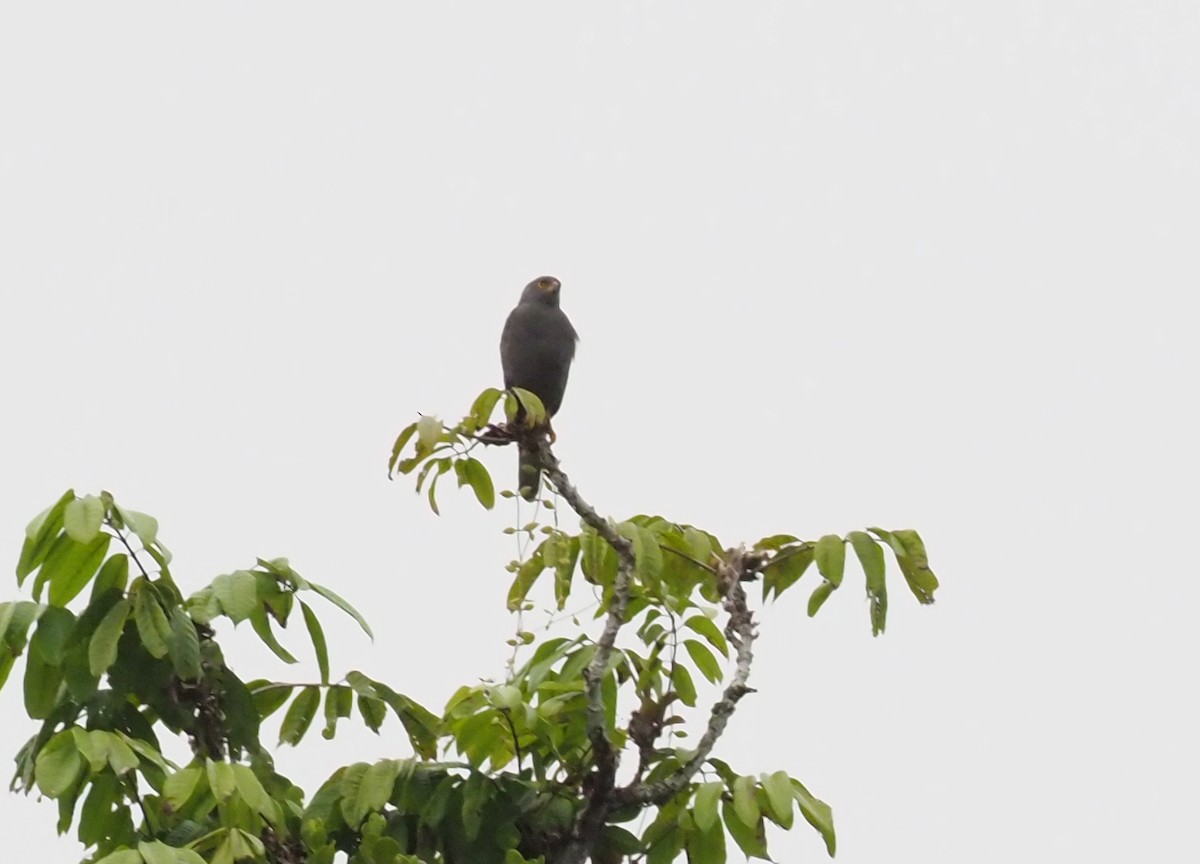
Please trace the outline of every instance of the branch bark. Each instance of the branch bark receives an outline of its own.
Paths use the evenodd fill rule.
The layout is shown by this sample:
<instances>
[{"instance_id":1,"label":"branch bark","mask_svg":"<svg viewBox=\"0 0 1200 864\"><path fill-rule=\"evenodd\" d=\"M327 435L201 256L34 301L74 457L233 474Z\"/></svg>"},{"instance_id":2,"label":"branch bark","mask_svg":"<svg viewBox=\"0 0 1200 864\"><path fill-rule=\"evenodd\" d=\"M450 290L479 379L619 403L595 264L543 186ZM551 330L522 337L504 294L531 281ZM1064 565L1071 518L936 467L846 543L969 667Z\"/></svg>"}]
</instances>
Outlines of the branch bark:
<instances>
[{"instance_id":1,"label":"branch bark","mask_svg":"<svg viewBox=\"0 0 1200 864\"><path fill-rule=\"evenodd\" d=\"M753 556L748 556L744 548L728 549L717 565L717 585L721 595L723 608L730 615L725 634L736 650L736 667L734 677L711 708L706 729L691 757L679 770L661 780L651 784L636 783L614 791L613 799L616 806L632 803L658 805L666 803L687 785L703 765L722 734L740 699L754 690L747 685L753 660L752 646L756 637L752 615L741 583L761 563Z\"/></svg>"},{"instance_id":2,"label":"branch bark","mask_svg":"<svg viewBox=\"0 0 1200 864\"><path fill-rule=\"evenodd\" d=\"M595 769L585 785L588 800L576 820L569 840L553 858L554 864L585 864L612 807L619 753L615 750L607 732L602 692L602 686L620 629L624 625L630 590L636 569L636 559L632 543L618 532L614 524L600 515L580 494L563 471L546 440L538 440L535 445L546 476L574 512L612 548L618 557L618 570L604 627L592 658L584 672L586 703L586 728L595 759Z\"/></svg>"}]
</instances>

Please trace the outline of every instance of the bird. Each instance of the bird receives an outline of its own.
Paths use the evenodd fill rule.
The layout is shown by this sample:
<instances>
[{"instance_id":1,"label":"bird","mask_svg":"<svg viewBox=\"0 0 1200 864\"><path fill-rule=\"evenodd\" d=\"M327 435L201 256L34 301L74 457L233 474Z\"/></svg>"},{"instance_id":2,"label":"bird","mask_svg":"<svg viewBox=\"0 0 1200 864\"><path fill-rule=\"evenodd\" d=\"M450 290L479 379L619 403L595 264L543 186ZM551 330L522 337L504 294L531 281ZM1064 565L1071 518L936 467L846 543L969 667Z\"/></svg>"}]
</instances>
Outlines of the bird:
<instances>
[{"instance_id":1,"label":"bird","mask_svg":"<svg viewBox=\"0 0 1200 864\"><path fill-rule=\"evenodd\" d=\"M526 285L516 306L507 317L500 340L500 350L505 389L520 388L530 391L540 399L545 409L551 441L555 440L549 421L561 407L578 336L570 321L560 306L561 282L552 276L540 276ZM535 452L518 440L519 460L517 491L528 501L536 500L540 487L541 467Z\"/></svg>"}]
</instances>

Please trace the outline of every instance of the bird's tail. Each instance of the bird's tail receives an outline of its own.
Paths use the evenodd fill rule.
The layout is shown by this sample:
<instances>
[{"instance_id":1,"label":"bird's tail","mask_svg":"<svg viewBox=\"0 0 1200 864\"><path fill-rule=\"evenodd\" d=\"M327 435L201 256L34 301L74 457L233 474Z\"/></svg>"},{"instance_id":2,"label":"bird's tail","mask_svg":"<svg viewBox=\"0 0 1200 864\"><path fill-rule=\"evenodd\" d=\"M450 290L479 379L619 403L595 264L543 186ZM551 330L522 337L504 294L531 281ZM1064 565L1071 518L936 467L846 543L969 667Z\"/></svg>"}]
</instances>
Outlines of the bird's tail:
<instances>
[{"instance_id":1,"label":"bird's tail","mask_svg":"<svg viewBox=\"0 0 1200 864\"><path fill-rule=\"evenodd\" d=\"M519 465L517 489L525 500L532 502L536 500L540 489L541 471L541 465L536 451L519 446Z\"/></svg>"}]
</instances>

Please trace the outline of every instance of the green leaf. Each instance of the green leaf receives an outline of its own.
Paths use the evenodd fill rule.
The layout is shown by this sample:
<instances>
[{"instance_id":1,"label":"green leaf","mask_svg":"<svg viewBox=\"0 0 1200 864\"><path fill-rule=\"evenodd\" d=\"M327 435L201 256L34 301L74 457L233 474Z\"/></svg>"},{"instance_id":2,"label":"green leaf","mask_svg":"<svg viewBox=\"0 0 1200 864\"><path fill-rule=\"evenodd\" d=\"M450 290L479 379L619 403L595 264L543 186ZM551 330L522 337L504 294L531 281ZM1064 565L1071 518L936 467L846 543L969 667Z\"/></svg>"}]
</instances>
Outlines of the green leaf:
<instances>
[{"instance_id":1,"label":"green leaf","mask_svg":"<svg viewBox=\"0 0 1200 864\"><path fill-rule=\"evenodd\" d=\"M177 676L184 680L198 680L202 675L199 639L194 622L180 607L172 607L170 618L170 631L167 641L168 654Z\"/></svg>"},{"instance_id":2,"label":"green leaf","mask_svg":"<svg viewBox=\"0 0 1200 864\"><path fill-rule=\"evenodd\" d=\"M695 793L694 818L697 827L703 832L707 832L712 826L718 822L718 805L725 787L725 783L714 781L698 786Z\"/></svg>"},{"instance_id":3,"label":"green leaf","mask_svg":"<svg viewBox=\"0 0 1200 864\"><path fill-rule=\"evenodd\" d=\"M129 557L124 553L117 553L105 560L93 582L92 597L97 597L106 590L113 589L124 591L127 585L129 570Z\"/></svg>"},{"instance_id":4,"label":"green leaf","mask_svg":"<svg viewBox=\"0 0 1200 864\"><path fill-rule=\"evenodd\" d=\"M556 547L559 553L556 561L547 559L548 566L554 567L555 573L554 591L557 609L562 611L570 594L572 581L580 551L579 537L562 535Z\"/></svg>"},{"instance_id":5,"label":"green leaf","mask_svg":"<svg viewBox=\"0 0 1200 864\"><path fill-rule=\"evenodd\" d=\"M618 532L631 542L634 550L637 573L644 584L654 587L658 585L663 568L662 553L656 539L651 531L632 522L624 522L617 525Z\"/></svg>"},{"instance_id":6,"label":"green leaf","mask_svg":"<svg viewBox=\"0 0 1200 864\"><path fill-rule=\"evenodd\" d=\"M369 813L381 811L387 803L400 772L400 761L388 758L358 771L348 770L342 782L342 792L341 811L348 825L353 828L357 828Z\"/></svg>"},{"instance_id":7,"label":"green leaf","mask_svg":"<svg viewBox=\"0 0 1200 864\"><path fill-rule=\"evenodd\" d=\"M866 588L870 603L870 613L874 635L878 635L884 631L886 621L887 599L885 576L885 564L882 550L868 534L859 531L849 533L848 538L853 546L863 568L866 580Z\"/></svg>"},{"instance_id":8,"label":"green leaf","mask_svg":"<svg viewBox=\"0 0 1200 864\"><path fill-rule=\"evenodd\" d=\"M42 566L39 581L49 582L49 602L56 606L64 606L77 596L95 574L106 556L111 534L98 534L88 543L79 543L63 535L62 542L55 544Z\"/></svg>"},{"instance_id":9,"label":"green leaf","mask_svg":"<svg viewBox=\"0 0 1200 864\"><path fill-rule=\"evenodd\" d=\"M86 545L92 542L101 531L106 508L99 498L92 495L70 501L64 512L64 527L67 534L74 541Z\"/></svg>"},{"instance_id":10,"label":"green leaf","mask_svg":"<svg viewBox=\"0 0 1200 864\"><path fill-rule=\"evenodd\" d=\"M299 661L279 642L274 634L270 619L262 605L257 605L250 616L251 626L262 642L282 661L289 664L294 664Z\"/></svg>"},{"instance_id":11,"label":"green leaf","mask_svg":"<svg viewBox=\"0 0 1200 864\"><path fill-rule=\"evenodd\" d=\"M210 791L219 804L226 801L237 791L237 781L231 764L206 758L205 767Z\"/></svg>"},{"instance_id":12,"label":"green leaf","mask_svg":"<svg viewBox=\"0 0 1200 864\"><path fill-rule=\"evenodd\" d=\"M387 713L387 704L380 699L370 696L359 694L357 700L359 711L367 727L378 734Z\"/></svg>"},{"instance_id":13,"label":"green leaf","mask_svg":"<svg viewBox=\"0 0 1200 864\"><path fill-rule=\"evenodd\" d=\"M44 562L64 525L64 516L66 508L75 498L74 489L68 489L56 503L42 512L29 523L26 529L26 536L16 570L18 586L22 585L25 578Z\"/></svg>"},{"instance_id":14,"label":"green leaf","mask_svg":"<svg viewBox=\"0 0 1200 864\"><path fill-rule=\"evenodd\" d=\"M320 689L312 685L304 688L291 704L285 715L280 732L280 742L290 744L294 746L300 741L312 723L320 703Z\"/></svg>"},{"instance_id":15,"label":"green leaf","mask_svg":"<svg viewBox=\"0 0 1200 864\"><path fill-rule=\"evenodd\" d=\"M747 858L758 858L770 860L766 846L765 827L761 818L757 818L749 825L742 821L734 806L723 802L722 809L723 819L727 830Z\"/></svg>"},{"instance_id":16,"label":"green leaf","mask_svg":"<svg viewBox=\"0 0 1200 864\"><path fill-rule=\"evenodd\" d=\"M482 428L488 425L496 404L503 395L503 391L496 388L487 388L476 397L470 409L469 417L475 430Z\"/></svg>"},{"instance_id":17,"label":"green leaf","mask_svg":"<svg viewBox=\"0 0 1200 864\"><path fill-rule=\"evenodd\" d=\"M864 572L869 592L875 586L883 586L885 579L885 563L882 550L873 538L861 531L852 531L847 536L859 560Z\"/></svg>"},{"instance_id":18,"label":"green leaf","mask_svg":"<svg viewBox=\"0 0 1200 864\"><path fill-rule=\"evenodd\" d=\"M77 836L84 846L93 846L114 833L114 817L113 808L118 802L119 780L114 776L108 773L92 778L91 787L81 809Z\"/></svg>"},{"instance_id":19,"label":"green leaf","mask_svg":"<svg viewBox=\"0 0 1200 864\"><path fill-rule=\"evenodd\" d=\"M812 544L806 543L800 546L785 549L777 554L764 568L763 590L765 599L772 593L777 597L797 582L803 575L814 558L814 548Z\"/></svg>"},{"instance_id":20,"label":"green leaf","mask_svg":"<svg viewBox=\"0 0 1200 864\"><path fill-rule=\"evenodd\" d=\"M319 669L321 682L325 684L329 683L329 662L326 641L320 622L309 606L300 600L303 617L314 648Z\"/></svg>"},{"instance_id":21,"label":"green leaf","mask_svg":"<svg viewBox=\"0 0 1200 864\"><path fill-rule=\"evenodd\" d=\"M525 412L524 423L529 426L537 426L544 425L548 419L544 405L539 397L530 391L522 388L514 387L510 389L512 393L519 401ZM509 412L507 403L505 413L510 415L507 419L512 423L515 419L516 411Z\"/></svg>"},{"instance_id":22,"label":"green leaf","mask_svg":"<svg viewBox=\"0 0 1200 864\"><path fill-rule=\"evenodd\" d=\"M786 830L790 830L793 823L793 788L790 779L785 771L778 771L769 775L763 774L759 780L765 792L770 811L774 821Z\"/></svg>"},{"instance_id":23,"label":"green leaf","mask_svg":"<svg viewBox=\"0 0 1200 864\"><path fill-rule=\"evenodd\" d=\"M212 581L212 589L224 612L235 624L249 618L258 606L258 594L255 576L247 570L240 570L233 573L219 575Z\"/></svg>"},{"instance_id":24,"label":"green leaf","mask_svg":"<svg viewBox=\"0 0 1200 864\"><path fill-rule=\"evenodd\" d=\"M203 773L198 766L192 766L168 775L164 782L162 792L163 798L172 811L179 811L191 797Z\"/></svg>"},{"instance_id":25,"label":"green leaf","mask_svg":"<svg viewBox=\"0 0 1200 864\"><path fill-rule=\"evenodd\" d=\"M364 617L350 604L333 591L318 584L309 582L308 587L332 603L355 620L363 631L373 640L373 632Z\"/></svg>"},{"instance_id":26,"label":"green leaf","mask_svg":"<svg viewBox=\"0 0 1200 864\"><path fill-rule=\"evenodd\" d=\"M674 689L683 703L689 707L695 707L697 695L694 684L690 674L685 665L679 664L671 669L670 678Z\"/></svg>"},{"instance_id":27,"label":"green leaf","mask_svg":"<svg viewBox=\"0 0 1200 864\"><path fill-rule=\"evenodd\" d=\"M40 655L31 652L27 658L24 682L24 700L27 713L32 719L47 719L53 712L58 700L58 694L64 673L60 667L47 664Z\"/></svg>"},{"instance_id":28,"label":"green leaf","mask_svg":"<svg viewBox=\"0 0 1200 864\"><path fill-rule=\"evenodd\" d=\"M743 825L750 826L757 824L761 815L756 800L754 792L755 782L753 778L748 776L738 776L732 784L733 807Z\"/></svg>"},{"instance_id":29,"label":"green leaf","mask_svg":"<svg viewBox=\"0 0 1200 864\"><path fill-rule=\"evenodd\" d=\"M809 617L815 616L821 607L835 589L837 587L828 581L823 581L813 592L808 602L807 613Z\"/></svg>"},{"instance_id":30,"label":"green leaf","mask_svg":"<svg viewBox=\"0 0 1200 864\"><path fill-rule=\"evenodd\" d=\"M77 750L87 763L93 775L108 766L108 755L107 740L102 730L94 730L90 732L80 727L72 727L71 731Z\"/></svg>"},{"instance_id":31,"label":"green leaf","mask_svg":"<svg viewBox=\"0 0 1200 864\"><path fill-rule=\"evenodd\" d=\"M831 808L824 802L816 798L798 781L794 779L790 781L793 788L793 793L800 810L806 821L820 833L825 843L829 856L833 857L836 853L836 839Z\"/></svg>"},{"instance_id":32,"label":"green leaf","mask_svg":"<svg viewBox=\"0 0 1200 864\"><path fill-rule=\"evenodd\" d=\"M57 798L73 787L81 772L83 763L70 730L66 729L55 735L38 754L35 765L35 779L38 787L42 794L52 799Z\"/></svg>"},{"instance_id":33,"label":"green leaf","mask_svg":"<svg viewBox=\"0 0 1200 864\"><path fill-rule=\"evenodd\" d=\"M119 849L100 859L96 864L143 864L143 860L139 851L130 849Z\"/></svg>"},{"instance_id":34,"label":"green leaf","mask_svg":"<svg viewBox=\"0 0 1200 864\"><path fill-rule=\"evenodd\" d=\"M549 539L538 546L530 556L520 567L510 587L507 598L507 610L512 611L518 611L535 582L547 566L544 557L544 551Z\"/></svg>"},{"instance_id":35,"label":"green leaf","mask_svg":"<svg viewBox=\"0 0 1200 864\"><path fill-rule=\"evenodd\" d=\"M684 643L684 647L699 671L710 683L716 683L721 680L723 674L720 664L706 646L694 639L686 639Z\"/></svg>"},{"instance_id":36,"label":"green leaf","mask_svg":"<svg viewBox=\"0 0 1200 864\"><path fill-rule=\"evenodd\" d=\"M126 527L140 540L144 547L148 548L157 544L157 535L159 527L157 519L151 515L128 509L116 507Z\"/></svg>"},{"instance_id":37,"label":"green leaf","mask_svg":"<svg viewBox=\"0 0 1200 864\"><path fill-rule=\"evenodd\" d=\"M270 822L275 822L277 813L275 803L267 792L258 778L249 767L239 764L232 764L232 769L237 792L245 803Z\"/></svg>"},{"instance_id":38,"label":"green leaf","mask_svg":"<svg viewBox=\"0 0 1200 864\"><path fill-rule=\"evenodd\" d=\"M261 719L264 719L272 714L288 700L294 690L294 686L279 686L263 679L259 679L248 683L247 687L251 693L254 705Z\"/></svg>"},{"instance_id":39,"label":"green leaf","mask_svg":"<svg viewBox=\"0 0 1200 864\"><path fill-rule=\"evenodd\" d=\"M134 606L134 615L142 645L155 658L165 657L168 652L168 642L172 634L171 625L151 585L146 582L141 582L140 586L135 583Z\"/></svg>"},{"instance_id":40,"label":"green leaf","mask_svg":"<svg viewBox=\"0 0 1200 864\"><path fill-rule=\"evenodd\" d=\"M883 539L892 549L910 590L922 605L934 603L934 593L939 585L937 578L929 567L925 547L918 533L910 529L899 529L893 532L888 532L878 528L868 529Z\"/></svg>"},{"instance_id":41,"label":"green leaf","mask_svg":"<svg viewBox=\"0 0 1200 864\"><path fill-rule=\"evenodd\" d=\"M131 603L128 598L122 598L112 607L97 626L89 644L89 668L93 676L101 676L117 659L118 643L130 612Z\"/></svg>"},{"instance_id":42,"label":"green leaf","mask_svg":"<svg viewBox=\"0 0 1200 864\"><path fill-rule=\"evenodd\" d=\"M400 460L400 455L408 442L416 432L418 423L414 422L402 430L395 442L392 451L388 464L388 474L390 478L395 471L397 464Z\"/></svg>"},{"instance_id":43,"label":"green leaf","mask_svg":"<svg viewBox=\"0 0 1200 864\"><path fill-rule=\"evenodd\" d=\"M713 824L706 830L697 825L696 830L689 832L686 841L687 856L689 864L726 864L725 832L719 824Z\"/></svg>"},{"instance_id":44,"label":"green leaf","mask_svg":"<svg viewBox=\"0 0 1200 864\"><path fill-rule=\"evenodd\" d=\"M339 685L327 689L325 699L325 710L326 724L321 736L328 740L334 737L338 719L349 717L352 711L354 694L351 688Z\"/></svg>"},{"instance_id":45,"label":"green leaf","mask_svg":"<svg viewBox=\"0 0 1200 864\"><path fill-rule=\"evenodd\" d=\"M90 734L103 736L104 745L107 752L108 762L115 774L119 776L133 770L139 766L139 760L132 747L116 734L102 730L96 730Z\"/></svg>"},{"instance_id":46,"label":"green leaf","mask_svg":"<svg viewBox=\"0 0 1200 864\"><path fill-rule=\"evenodd\" d=\"M40 656L45 663L51 666L57 666L62 663L71 633L76 621L74 614L63 608L49 606L44 608L37 621L37 628L30 642L30 651ZM4 628L0 627L0 635Z\"/></svg>"},{"instance_id":47,"label":"green leaf","mask_svg":"<svg viewBox=\"0 0 1200 864\"><path fill-rule=\"evenodd\" d=\"M495 491L493 482L485 466L478 460L472 457L462 460L458 463L463 465L463 476L467 484L471 486L480 504L486 509L493 509L495 501Z\"/></svg>"},{"instance_id":48,"label":"green leaf","mask_svg":"<svg viewBox=\"0 0 1200 864\"><path fill-rule=\"evenodd\" d=\"M146 864L206 864L205 860L194 850L170 846L160 841L139 842L138 847L139 853Z\"/></svg>"},{"instance_id":49,"label":"green leaf","mask_svg":"<svg viewBox=\"0 0 1200 864\"><path fill-rule=\"evenodd\" d=\"M844 572L845 550L845 542L839 535L830 534L822 537L817 541L814 552L814 557L819 570L823 577L835 587L840 586Z\"/></svg>"}]
</instances>

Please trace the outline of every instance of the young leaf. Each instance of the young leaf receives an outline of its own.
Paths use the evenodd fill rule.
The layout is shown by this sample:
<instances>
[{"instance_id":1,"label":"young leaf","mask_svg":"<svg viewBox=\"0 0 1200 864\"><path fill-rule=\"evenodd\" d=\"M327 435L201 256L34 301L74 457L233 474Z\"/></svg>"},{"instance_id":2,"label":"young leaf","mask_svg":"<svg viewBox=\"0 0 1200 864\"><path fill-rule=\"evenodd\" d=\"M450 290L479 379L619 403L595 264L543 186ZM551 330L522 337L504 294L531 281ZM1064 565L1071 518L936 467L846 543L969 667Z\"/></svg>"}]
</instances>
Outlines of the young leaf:
<instances>
[{"instance_id":1,"label":"young leaf","mask_svg":"<svg viewBox=\"0 0 1200 864\"><path fill-rule=\"evenodd\" d=\"M157 535L159 527L157 519L149 514L117 507L119 514L127 528L135 534L146 549L157 544Z\"/></svg>"},{"instance_id":2,"label":"young leaf","mask_svg":"<svg viewBox=\"0 0 1200 864\"><path fill-rule=\"evenodd\" d=\"M415 433L417 429L417 422L413 422L402 430L395 442L392 451L388 464L388 475L390 479L395 471L400 458L401 453L408 442Z\"/></svg>"},{"instance_id":3,"label":"young leaf","mask_svg":"<svg viewBox=\"0 0 1200 864\"><path fill-rule=\"evenodd\" d=\"M68 536L77 542L85 545L91 543L100 532L106 510L100 499L92 494L69 502L64 512L64 528Z\"/></svg>"},{"instance_id":4,"label":"young leaf","mask_svg":"<svg viewBox=\"0 0 1200 864\"><path fill-rule=\"evenodd\" d=\"M65 508L75 499L74 489L69 489L56 503L42 512L29 523L26 529L26 539L23 545L16 571L18 586L22 585L25 578L43 563L63 528Z\"/></svg>"},{"instance_id":5,"label":"young leaf","mask_svg":"<svg viewBox=\"0 0 1200 864\"><path fill-rule=\"evenodd\" d=\"M487 426L496 405L504 392L496 388L486 388L475 400L470 409L469 417L472 422L473 429L479 429Z\"/></svg>"},{"instance_id":6,"label":"young leaf","mask_svg":"<svg viewBox=\"0 0 1200 864\"><path fill-rule=\"evenodd\" d=\"M471 487L479 502L484 508L489 510L494 507L495 499L494 485L489 473L484 465L478 460L473 457L468 457L458 463L463 465L463 476L465 480Z\"/></svg>"}]
</instances>

